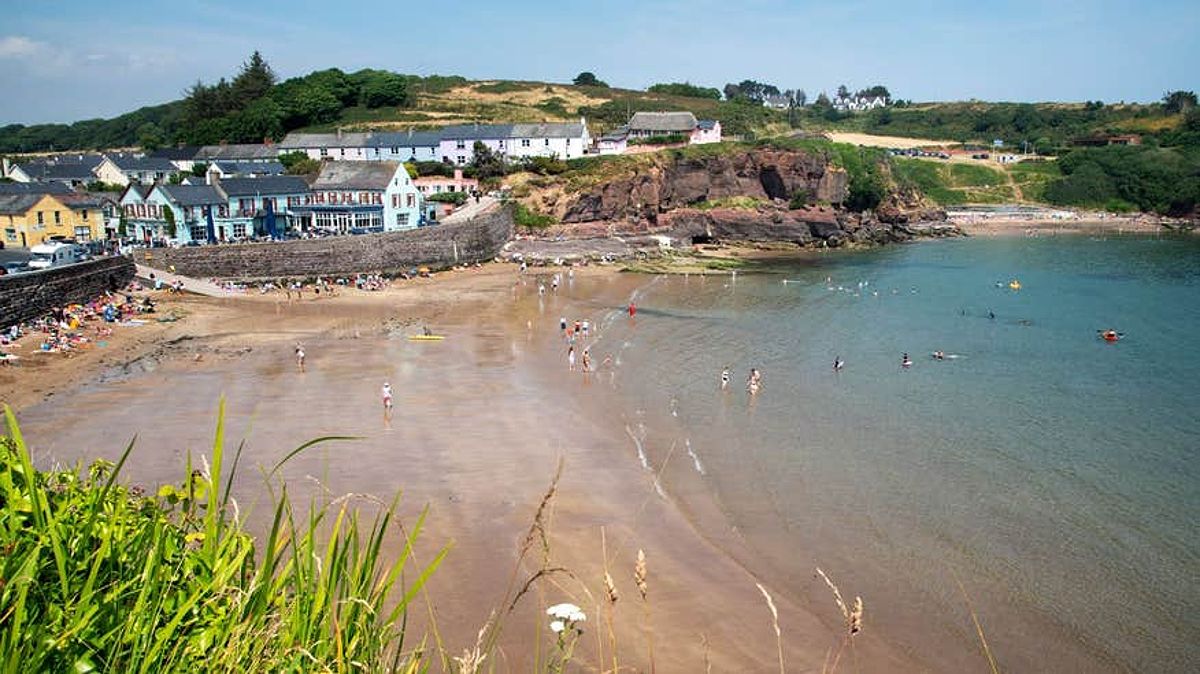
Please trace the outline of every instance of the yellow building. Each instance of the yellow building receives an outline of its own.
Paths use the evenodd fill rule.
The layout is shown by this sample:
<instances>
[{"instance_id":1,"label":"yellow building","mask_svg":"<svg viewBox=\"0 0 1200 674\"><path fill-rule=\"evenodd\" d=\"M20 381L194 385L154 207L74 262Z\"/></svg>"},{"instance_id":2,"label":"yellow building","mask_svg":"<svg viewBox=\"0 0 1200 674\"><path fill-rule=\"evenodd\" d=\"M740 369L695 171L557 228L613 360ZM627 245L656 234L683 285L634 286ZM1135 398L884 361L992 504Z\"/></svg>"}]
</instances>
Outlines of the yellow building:
<instances>
[{"instance_id":1,"label":"yellow building","mask_svg":"<svg viewBox=\"0 0 1200 674\"><path fill-rule=\"evenodd\" d=\"M56 236L81 241L94 240L104 238L104 225L101 201L87 194L18 194L14 195L0 195L0 228L5 246L31 247Z\"/></svg>"}]
</instances>

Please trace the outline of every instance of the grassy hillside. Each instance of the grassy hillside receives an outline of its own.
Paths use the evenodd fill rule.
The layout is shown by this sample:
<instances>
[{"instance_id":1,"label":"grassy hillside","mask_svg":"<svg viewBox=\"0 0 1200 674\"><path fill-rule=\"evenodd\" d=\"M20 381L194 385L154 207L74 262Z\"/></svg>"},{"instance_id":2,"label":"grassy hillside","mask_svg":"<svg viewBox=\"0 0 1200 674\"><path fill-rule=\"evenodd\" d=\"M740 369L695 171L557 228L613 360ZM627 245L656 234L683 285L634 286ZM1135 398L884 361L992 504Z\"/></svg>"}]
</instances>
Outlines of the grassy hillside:
<instances>
[{"instance_id":1,"label":"grassy hillside","mask_svg":"<svg viewBox=\"0 0 1200 674\"><path fill-rule=\"evenodd\" d=\"M1113 133L1137 133L1154 137L1169 134L1181 127L1185 115L1168 113L1161 104L1133 104L1103 105L1095 103L990 103L974 101L970 102L920 104L880 109L867 113L832 119L808 113L802 123L815 127L886 135L925 138L988 146L996 139L1003 140L1007 146L1020 149L1027 143L1030 150L1046 153L1062 149L1074 138Z\"/></svg>"}]
</instances>

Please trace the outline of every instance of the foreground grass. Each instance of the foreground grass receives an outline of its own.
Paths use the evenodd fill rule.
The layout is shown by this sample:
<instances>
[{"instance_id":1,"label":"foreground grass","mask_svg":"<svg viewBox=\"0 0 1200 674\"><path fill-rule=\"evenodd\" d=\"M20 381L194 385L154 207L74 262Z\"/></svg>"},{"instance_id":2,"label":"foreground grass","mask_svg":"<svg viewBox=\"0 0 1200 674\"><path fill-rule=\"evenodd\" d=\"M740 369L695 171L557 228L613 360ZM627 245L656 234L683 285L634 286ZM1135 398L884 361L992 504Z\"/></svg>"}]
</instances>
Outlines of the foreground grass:
<instances>
[{"instance_id":1,"label":"foreground grass","mask_svg":"<svg viewBox=\"0 0 1200 674\"><path fill-rule=\"evenodd\" d=\"M314 507L298 522L285 488L276 496L271 528L258 547L244 527L229 494L241 449L233 458L233 468L224 473L223 403L210 462L203 470L193 470L189 459L183 483L161 487L153 496L119 484L118 476L133 447L132 442L116 464L98 460L87 469L36 471L11 410L6 409L7 437L0 438L0 621L0 672L162 672L427 671L422 649L405 650L405 623L408 607L446 554L444 549L424 568L411 568L411 554L425 515L406 531L403 551L394 562L385 562L379 553L386 537L392 534L395 500L367 525L347 505ZM282 463L320 440L291 452Z\"/></svg>"}]
</instances>

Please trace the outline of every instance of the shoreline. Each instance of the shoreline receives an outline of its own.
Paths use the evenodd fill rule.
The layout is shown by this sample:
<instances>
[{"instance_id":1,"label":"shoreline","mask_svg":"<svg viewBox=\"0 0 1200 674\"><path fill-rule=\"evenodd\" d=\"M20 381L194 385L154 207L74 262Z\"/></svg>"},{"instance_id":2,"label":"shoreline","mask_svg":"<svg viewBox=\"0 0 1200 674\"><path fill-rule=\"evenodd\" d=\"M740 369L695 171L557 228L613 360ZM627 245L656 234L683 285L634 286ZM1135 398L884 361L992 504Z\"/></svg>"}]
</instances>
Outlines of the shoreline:
<instances>
[{"instance_id":1,"label":"shoreline","mask_svg":"<svg viewBox=\"0 0 1200 674\"><path fill-rule=\"evenodd\" d=\"M644 547L648 556L658 666L664 671L695 671L706 658L725 671L770 668L776 651L768 613L748 571L719 541L727 527L716 504L696 517L696 500L655 495L656 480L642 468L628 438L611 423L621 417L620 392L593 385L567 386L558 356L557 312L592 316L597 326L632 293L653 283L652 277L620 274L615 267L577 269L577 283L594 288L549 310L539 307L535 281L561 269L532 270L514 286L515 265L490 265L480 270L457 271L375 293L344 292L343 297L287 303L256 295L219 299L185 297L159 305L185 307L188 314L181 320L97 357L98 349L61 359L57 375L39 380L39 391L0 396L13 403L39 463L111 458L117 447L101 448L86 423L62 427L65 405L115 426L119 442L141 434L129 478L156 484L177 479L185 448L205 453L218 391L228 397L230 437L248 438L247 465L270 465L270 455L322 434L360 434L372 448L358 461L343 465L326 449L284 472L296 495L369 493L381 498L397 488L405 489L405 520L423 503L432 506L426 541L454 540L454 548L429 588L449 656L470 645L511 569L514 550L552 473L556 455L568 462L554 505L550 539L556 563L572 570L582 585L562 579L541 587L513 613L502 646L511 665L534 651L527 625L541 621L539 607L568 598L598 613L606 562L624 599L617 607L617 633L624 660L646 665L641 645L647 634L636 615L637 591L629 581L636 551ZM836 638L836 607L796 603L783 588L770 588L789 628L783 645L789 661L815 667ZM389 367L402 409L414 411L382 432L372 427L375 381L338 404L325 396L362 383L356 371ZM917 665L873 633L858 643L860 657L904 670ZM416 333L426 322L453 336L440 351L389 337L389 333ZM262 510L260 484L244 472L234 487L253 513ZM472 429L454 425L452 407L477 405L480 396L494 403L473 413ZM289 350L300 339L309 353L309 372L297 377ZM594 665L607 658L608 645L580 647L580 656ZM608 560L600 556L602 526L608 541ZM403 436L400 455L382 450ZM520 576L536 572L537 561L526 561ZM406 465L398 483L384 476ZM470 389L447 388L438 381L465 383ZM515 390L513 402L494 396Z\"/></svg>"}]
</instances>

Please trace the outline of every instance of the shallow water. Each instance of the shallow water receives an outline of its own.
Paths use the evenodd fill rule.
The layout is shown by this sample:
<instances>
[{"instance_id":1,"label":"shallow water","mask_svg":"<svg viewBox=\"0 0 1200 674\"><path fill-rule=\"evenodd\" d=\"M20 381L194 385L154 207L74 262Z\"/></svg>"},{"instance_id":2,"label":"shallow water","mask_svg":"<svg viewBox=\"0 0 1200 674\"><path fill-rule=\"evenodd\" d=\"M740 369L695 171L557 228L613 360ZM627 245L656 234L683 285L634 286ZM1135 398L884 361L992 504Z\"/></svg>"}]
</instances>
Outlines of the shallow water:
<instances>
[{"instance_id":1,"label":"shallow water","mask_svg":"<svg viewBox=\"0 0 1200 674\"><path fill-rule=\"evenodd\" d=\"M848 594L862 594L867 605L867 630L879 629L940 671L986 670L968 609L973 607L1001 668L1007 671L1194 671L1200 664L1200 529L1200 421L1194 412L1200 389L1200 240L1078 237L966 239L821 256L776 266L770 273L662 279L647 290L635 322L621 326L608 341L622 344L622 378L629 403L667 441L687 443L681 463L716 499L747 545L729 552L805 601L831 602L825 588L811 581L814 566L822 566ZM750 366L764 371L764 391L751 400L743 385ZM1126 335L1115 345L1100 340L1096 330L1113 327ZM733 385L721 392L717 380L724 365L733 368ZM956 357L938 362L929 355L939 349ZM839 355L847 367L835 374L831 365ZM912 368L899 366L904 352L912 355Z\"/></svg>"}]
</instances>

